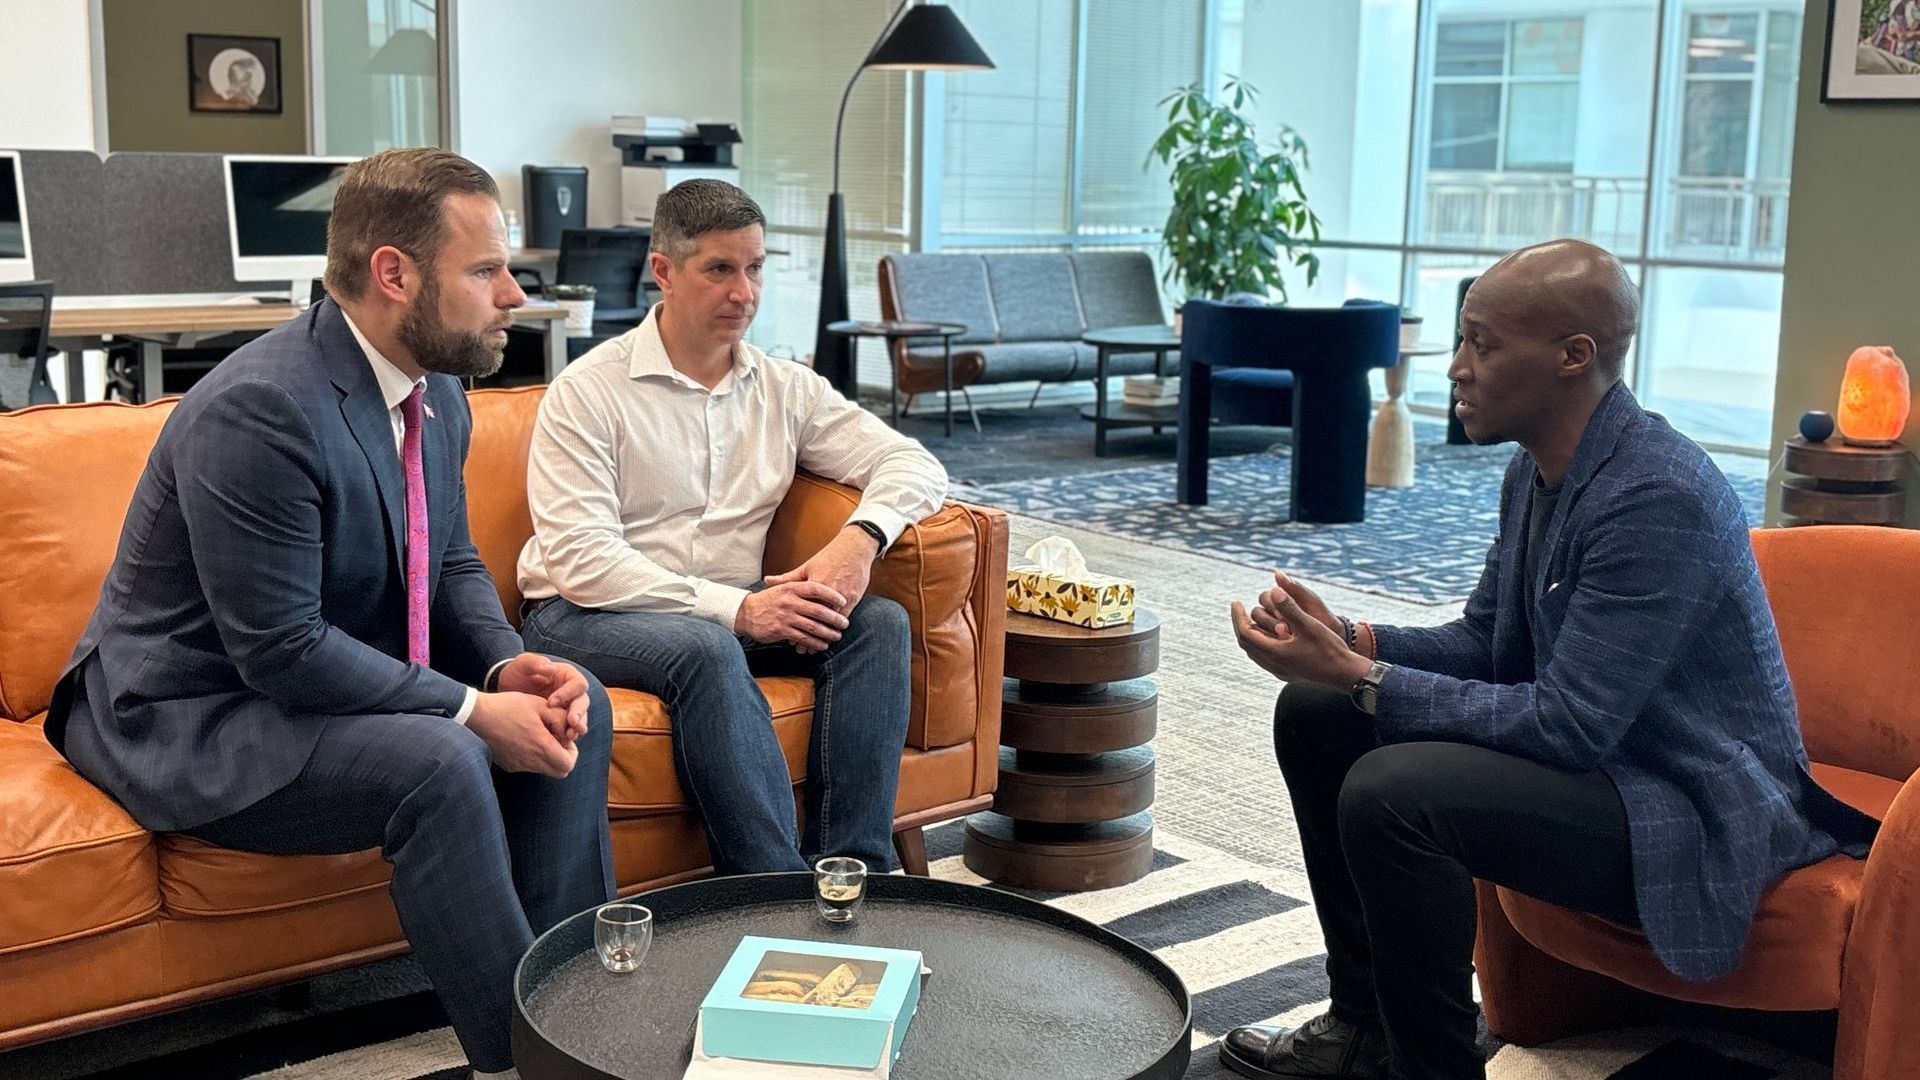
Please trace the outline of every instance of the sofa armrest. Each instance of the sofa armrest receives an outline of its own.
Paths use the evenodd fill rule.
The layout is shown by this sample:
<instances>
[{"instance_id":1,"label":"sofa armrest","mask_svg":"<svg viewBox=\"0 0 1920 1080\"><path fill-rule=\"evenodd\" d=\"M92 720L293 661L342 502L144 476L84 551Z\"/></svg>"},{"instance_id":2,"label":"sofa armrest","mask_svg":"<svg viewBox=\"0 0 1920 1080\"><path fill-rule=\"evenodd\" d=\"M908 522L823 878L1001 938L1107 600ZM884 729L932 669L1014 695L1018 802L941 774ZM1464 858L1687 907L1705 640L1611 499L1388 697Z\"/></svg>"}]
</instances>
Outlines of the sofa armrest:
<instances>
[{"instance_id":1,"label":"sofa armrest","mask_svg":"<svg viewBox=\"0 0 1920 1080\"><path fill-rule=\"evenodd\" d=\"M1836 1079L1875 1080L1920 1076L1920 1044L1911 1037L1920 1022L1920 933L1920 772L1909 777L1889 807L1867 859L1858 903L1841 968L1842 978L1834 1074Z\"/></svg>"},{"instance_id":2,"label":"sofa armrest","mask_svg":"<svg viewBox=\"0 0 1920 1080\"><path fill-rule=\"evenodd\" d=\"M907 745L924 750L970 743L997 749L999 736L1006 611L1007 519L1002 511L949 501L938 511L908 528L874 569L872 591L901 603L909 615L913 635L912 710ZM797 475L770 528L763 563L766 573L784 572L802 563L837 534L860 501L857 490L804 472ZM976 780L976 793L992 791L998 750L978 755L985 781Z\"/></svg>"}]
</instances>

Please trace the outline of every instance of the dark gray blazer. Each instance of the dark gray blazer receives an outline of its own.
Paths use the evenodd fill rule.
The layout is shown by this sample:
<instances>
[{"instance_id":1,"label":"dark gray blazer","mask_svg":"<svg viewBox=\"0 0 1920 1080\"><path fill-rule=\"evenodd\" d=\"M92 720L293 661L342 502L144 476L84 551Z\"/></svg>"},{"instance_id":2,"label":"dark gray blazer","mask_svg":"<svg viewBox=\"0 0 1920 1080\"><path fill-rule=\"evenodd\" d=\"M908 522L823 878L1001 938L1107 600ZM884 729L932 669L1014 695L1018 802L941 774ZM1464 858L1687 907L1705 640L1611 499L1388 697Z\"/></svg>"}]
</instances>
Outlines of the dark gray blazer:
<instances>
[{"instance_id":1,"label":"dark gray blazer","mask_svg":"<svg viewBox=\"0 0 1920 1080\"><path fill-rule=\"evenodd\" d=\"M326 715L407 713L452 716L494 663L521 652L521 640L505 620L494 584L468 535L463 472L472 419L457 379L429 375L423 452L431 541L431 668L407 663L404 569L405 481L386 405L367 359L337 306L325 300L296 320L240 348L183 397L167 420L136 488L98 605L55 692L46 724L47 735L84 776L119 800L142 825L153 830L184 830L235 812L288 783L302 770Z\"/></svg>"},{"instance_id":2,"label":"dark gray blazer","mask_svg":"<svg viewBox=\"0 0 1920 1080\"><path fill-rule=\"evenodd\" d=\"M1433 629L1377 628L1380 658L1395 665L1379 694L1377 728L1383 741L1445 740L1474 744L1571 771L1602 770L1618 787L1628 816L1639 918L1662 965L1685 979L1707 980L1736 968L1761 892L1783 873L1840 851L1863 856L1877 824L1829 795L1810 778L1789 679L1738 497L1707 455L1616 385L1591 418L1547 526L1536 581L1522 581L1529 492L1538 470L1524 450L1513 458L1503 486L1499 534L1461 620Z\"/></svg>"}]
</instances>

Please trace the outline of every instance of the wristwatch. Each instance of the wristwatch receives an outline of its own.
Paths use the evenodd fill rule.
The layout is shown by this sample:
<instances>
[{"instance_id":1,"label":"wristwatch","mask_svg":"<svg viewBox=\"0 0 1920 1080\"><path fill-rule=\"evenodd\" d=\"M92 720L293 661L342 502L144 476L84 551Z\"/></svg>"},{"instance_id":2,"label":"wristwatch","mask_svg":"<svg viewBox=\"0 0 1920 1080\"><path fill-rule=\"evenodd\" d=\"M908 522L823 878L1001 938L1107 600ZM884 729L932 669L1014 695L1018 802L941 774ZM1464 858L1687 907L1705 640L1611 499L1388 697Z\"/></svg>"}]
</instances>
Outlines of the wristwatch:
<instances>
[{"instance_id":1,"label":"wristwatch","mask_svg":"<svg viewBox=\"0 0 1920 1080\"><path fill-rule=\"evenodd\" d=\"M1369 715L1375 715L1378 693L1382 682L1392 666L1382 661L1374 661L1367 673L1350 690L1350 700L1357 709Z\"/></svg>"},{"instance_id":2,"label":"wristwatch","mask_svg":"<svg viewBox=\"0 0 1920 1080\"><path fill-rule=\"evenodd\" d=\"M888 545L888 541L884 532L879 526L869 521L856 519L848 521L848 525L859 529L874 539L880 552L884 552Z\"/></svg>"}]
</instances>

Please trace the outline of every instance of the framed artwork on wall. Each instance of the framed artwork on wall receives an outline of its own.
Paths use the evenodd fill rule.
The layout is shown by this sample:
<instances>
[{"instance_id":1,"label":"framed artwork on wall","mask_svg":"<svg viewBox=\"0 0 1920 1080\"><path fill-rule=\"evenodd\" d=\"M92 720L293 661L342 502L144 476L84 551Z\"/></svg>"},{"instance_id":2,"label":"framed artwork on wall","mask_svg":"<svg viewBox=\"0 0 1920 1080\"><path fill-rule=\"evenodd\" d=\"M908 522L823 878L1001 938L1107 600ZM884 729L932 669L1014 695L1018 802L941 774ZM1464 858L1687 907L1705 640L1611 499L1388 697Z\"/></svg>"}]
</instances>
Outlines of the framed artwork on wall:
<instances>
[{"instance_id":1,"label":"framed artwork on wall","mask_svg":"<svg viewBox=\"0 0 1920 1080\"><path fill-rule=\"evenodd\" d=\"M1879 101L1920 101L1920 0L1830 0L1826 55L1821 94L1822 102Z\"/></svg>"},{"instance_id":2,"label":"framed artwork on wall","mask_svg":"<svg viewBox=\"0 0 1920 1080\"><path fill-rule=\"evenodd\" d=\"M190 111L213 112L279 115L282 111L281 88L280 38L189 33L188 40Z\"/></svg>"}]
</instances>

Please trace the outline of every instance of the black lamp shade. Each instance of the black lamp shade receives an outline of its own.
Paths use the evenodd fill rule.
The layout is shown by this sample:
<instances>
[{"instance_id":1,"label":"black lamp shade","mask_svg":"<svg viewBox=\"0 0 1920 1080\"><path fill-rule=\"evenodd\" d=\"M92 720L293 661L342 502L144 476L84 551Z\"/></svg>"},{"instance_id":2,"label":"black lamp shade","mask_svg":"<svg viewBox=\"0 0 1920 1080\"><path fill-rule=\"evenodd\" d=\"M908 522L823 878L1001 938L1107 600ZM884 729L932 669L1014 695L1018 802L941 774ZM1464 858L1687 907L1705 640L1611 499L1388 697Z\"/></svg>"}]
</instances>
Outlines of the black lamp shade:
<instances>
[{"instance_id":1,"label":"black lamp shade","mask_svg":"<svg viewBox=\"0 0 1920 1080\"><path fill-rule=\"evenodd\" d=\"M943 4L924 4L908 8L889 35L874 50L863 66L878 69L936 71L992 70L994 65L951 8Z\"/></svg>"}]
</instances>

